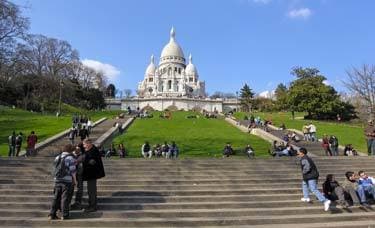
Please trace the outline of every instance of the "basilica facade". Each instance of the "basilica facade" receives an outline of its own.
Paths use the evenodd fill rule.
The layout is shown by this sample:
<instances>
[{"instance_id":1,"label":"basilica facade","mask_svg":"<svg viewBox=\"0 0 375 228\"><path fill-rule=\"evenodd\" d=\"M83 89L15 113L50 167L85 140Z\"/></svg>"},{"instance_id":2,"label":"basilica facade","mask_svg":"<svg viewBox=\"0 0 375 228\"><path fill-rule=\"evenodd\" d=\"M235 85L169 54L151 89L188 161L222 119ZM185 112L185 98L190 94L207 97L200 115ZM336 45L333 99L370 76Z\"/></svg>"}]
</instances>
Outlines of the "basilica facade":
<instances>
[{"instance_id":1,"label":"basilica facade","mask_svg":"<svg viewBox=\"0 0 375 228\"><path fill-rule=\"evenodd\" d=\"M189 59L187 64L182 48L176 41L176 34L174 28L171 28L169 41L164 47L160 56L159 62L156 66L154 56L152 55L149 64L146 69L143 80L138 84L136 97L128 98L124 98L106 99L107 109L119 109L126 110L130 107L132 110L141 109L150 109L162 111L166 109L173 110L205 110L211 112L216 111L221 112L225 112L230 110L237 109L239 104L237 100L210 99L206 97L205 82L200 80L197 68L193 63L192 54L189 55Z\"/></svg>"},{"instance_id":2,"label":"basilica facade","mask_svg":"<svg viewBox=\"0 0 375 228\"><path fill-rule=\"evenodd\" d=\"M164 47L161 53L158 65L155 65L155 60L153 55L151 56L151 60L145 72L144 79L139 83L137 92L139 97L178 97L201 98L205 98L206 95L205 90L205 82L199 80L199 75L197 69L192 61L192 55L189 56L189 61L187 65L183 51L179 44L176 41L174 28L172 28L170 32L170 40Z\"/></svg>"}]
</instances>

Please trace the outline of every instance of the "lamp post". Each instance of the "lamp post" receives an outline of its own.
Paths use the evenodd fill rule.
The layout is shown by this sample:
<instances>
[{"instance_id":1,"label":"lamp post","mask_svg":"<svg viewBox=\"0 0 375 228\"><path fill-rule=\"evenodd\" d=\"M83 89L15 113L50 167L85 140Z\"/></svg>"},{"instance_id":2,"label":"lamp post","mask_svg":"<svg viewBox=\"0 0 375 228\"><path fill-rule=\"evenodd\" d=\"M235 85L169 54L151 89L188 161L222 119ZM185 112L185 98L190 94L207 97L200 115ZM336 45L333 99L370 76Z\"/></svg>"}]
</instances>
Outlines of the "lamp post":
<instances>
[{"instance_id":1,"label":"lamp post","mask_svg":"<svg viewBox=\"0 0 375 228\"><path fill-rule=\"evenodd\" d=\"M236 110L238 113L238 91L236 91Z\"/></svg>"},{"instance_id":2,"label":"lamp post","mask_svg":"<svg viewBox=\"0 0 375 228\"><path fill-rule=\"evenodd\" d=\"M58 111L57 116L58 118L61 114L61 107L62 93L62 89L63 83L62 78L60 78L59 87L59 98Z\"/></svg>"}]
</instances>

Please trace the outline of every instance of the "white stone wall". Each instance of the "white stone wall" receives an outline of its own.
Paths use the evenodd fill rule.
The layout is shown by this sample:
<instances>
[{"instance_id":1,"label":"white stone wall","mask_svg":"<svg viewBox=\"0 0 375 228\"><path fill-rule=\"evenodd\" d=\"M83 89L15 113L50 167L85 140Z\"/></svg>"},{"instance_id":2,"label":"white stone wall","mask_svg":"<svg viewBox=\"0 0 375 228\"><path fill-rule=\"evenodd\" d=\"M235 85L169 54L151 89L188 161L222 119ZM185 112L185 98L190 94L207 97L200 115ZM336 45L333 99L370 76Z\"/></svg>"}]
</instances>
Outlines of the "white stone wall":
<instances>
[{"instance_id":1,"label":"white stone wall","mask_svg":"<svg viewBox=\"0 0 375 228\"><path fill-rule=\"evenodd\" d=\"M221 99L203 99L183 98L179 98L158 97L154 98L143 98L121 99L106 99L107 108L112 110L116 109L127 110L128 105L132 110L136 110L138 106L142 109L148 106L152 107L155 110L161 111L166 109L171 106L176 106L178 110L191 110L196 108L203 109L209 112L217 111L221 113L230 111L239 107L237 102L232 102L224 101Z\"/></svg>"}]
</instances>

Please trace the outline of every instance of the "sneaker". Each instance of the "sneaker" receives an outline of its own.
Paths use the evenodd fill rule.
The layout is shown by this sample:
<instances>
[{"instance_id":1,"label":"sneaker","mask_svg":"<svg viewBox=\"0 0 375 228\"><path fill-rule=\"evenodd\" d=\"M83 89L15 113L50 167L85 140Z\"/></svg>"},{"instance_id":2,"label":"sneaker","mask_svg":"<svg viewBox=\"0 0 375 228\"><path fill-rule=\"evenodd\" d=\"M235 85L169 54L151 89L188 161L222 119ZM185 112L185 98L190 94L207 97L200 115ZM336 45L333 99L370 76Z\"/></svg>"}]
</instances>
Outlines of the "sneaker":
<instances>
[{"instance_id":1,"label":"sneaker","mask_svg":"<svg viewBox=\"0 0 375 228\"><path fill-rule=\"evenodd\" d=\"M361 206L366 207L372 207L366 202L362 203L361 202Z\"/></svg>"},{"instance_id":2,"label":"sneaker","mask_svg":"<svg viewBox=\"0 0 375 228\"><path fill-rule=\"evenodd\" d=\"M301 198L301 201L304 202L310 202L311 201L310 198Z\"/></svg>"},{"instance_id":3,"label":"sneaker","mask_svg":"<svg viewBox=\"0 0 375 228\"><path fill-rule=\"evenodd\" d=\"M324 211L328 211L330 207L331 201L330 200L326 200L324 203Z\"/></svg>"},{"instance_id":4,"label":"sneaker","mask_svg":"<svg viewBox=\"0 0 375 228\"><path fill-rule=\"evenodd\" d=\"M60 219L55 215L48 215L48 220L55 220Z\"/></svg>"}]
</instances>

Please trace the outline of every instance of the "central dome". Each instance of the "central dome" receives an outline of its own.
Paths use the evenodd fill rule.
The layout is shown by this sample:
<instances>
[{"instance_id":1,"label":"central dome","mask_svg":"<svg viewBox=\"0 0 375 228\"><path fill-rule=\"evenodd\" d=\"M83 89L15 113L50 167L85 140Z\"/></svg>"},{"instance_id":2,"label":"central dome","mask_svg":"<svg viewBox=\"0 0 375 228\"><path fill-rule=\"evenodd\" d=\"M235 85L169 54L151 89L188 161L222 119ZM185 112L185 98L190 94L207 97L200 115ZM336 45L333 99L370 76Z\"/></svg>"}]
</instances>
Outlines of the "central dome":
<instances>
[{"instance_id":1,"label":"central dome","mask_svg":"<svg viewBox=\"0 0 375 228\"><path fill-rule=\"evenodd\" d=\"M175 40L175 32L173 26L170 33L170 40L168 44L164 47L161 53L161 59L167 57L172 56L184 58L184 56L183 52L181 48L177 43Z\"/></svg>"}]
</instances>

